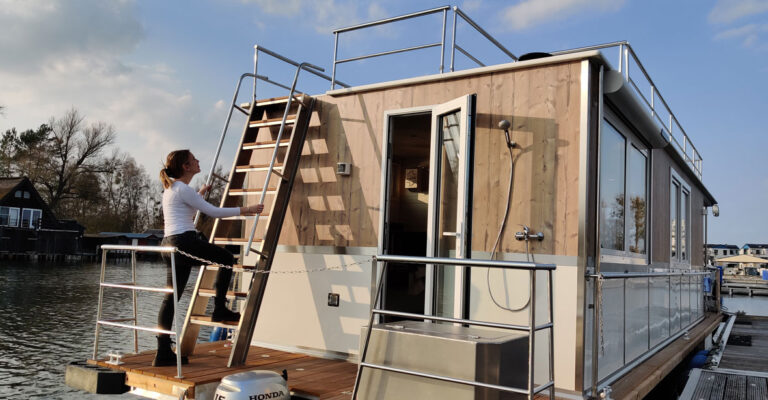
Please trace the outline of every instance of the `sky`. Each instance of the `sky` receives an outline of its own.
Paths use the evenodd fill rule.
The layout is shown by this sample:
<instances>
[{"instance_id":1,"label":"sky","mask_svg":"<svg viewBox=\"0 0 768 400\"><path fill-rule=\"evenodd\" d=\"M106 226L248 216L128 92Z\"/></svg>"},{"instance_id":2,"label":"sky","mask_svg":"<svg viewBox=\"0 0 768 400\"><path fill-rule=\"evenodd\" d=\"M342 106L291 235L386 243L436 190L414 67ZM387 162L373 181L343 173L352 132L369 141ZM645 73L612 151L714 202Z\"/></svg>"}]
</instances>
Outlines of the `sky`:
<instances>
[{"instance_id":1,"label":"sky","mask_svg":"<svg viewBox=\"0 0 768 400\"><path fill-rule=\"evenodd\" d=\"M195 0L191 1L111 0L0 0L0 105L6 107L0 117L0 130L35 128L74 107L84 114L88 123L102 121L113 125L118 135L114 148L133 156L154 178L166 154L176 148L191 148L207 172L240 74L253 70L253 45L258 44L295 60L310 62L330 70L334 46L333 29L445 5L456 5L516 55L537 51L554 51L622 40L628 40L703 158L703 181L720 204L721 217L708 219L710 243L768 243L768 175L766 171L767 141L765 117L768 107L768 0L465 0L450 4L440 1L393 0L367 1L341 0ZM434 16L340 36L339 58L440 41L441 17ZM439 50L431 49L407 55L383 57L339 66L337 78L352 85L436 73L439 65ZM456 42L488 65L507 61L506 57L461 23ZM286 83L294 72L262 57L259 72ZM227 170L244 120L236 115L222 155ZM309 76L300 80L299 88L312 94L328 90L328 82ZM282 95L261 85L257 98ZM457 55L457 69L473 66L470 60ZM251 91L248 83L239 101L247 101Z\"/></svg>"}]
</instances>

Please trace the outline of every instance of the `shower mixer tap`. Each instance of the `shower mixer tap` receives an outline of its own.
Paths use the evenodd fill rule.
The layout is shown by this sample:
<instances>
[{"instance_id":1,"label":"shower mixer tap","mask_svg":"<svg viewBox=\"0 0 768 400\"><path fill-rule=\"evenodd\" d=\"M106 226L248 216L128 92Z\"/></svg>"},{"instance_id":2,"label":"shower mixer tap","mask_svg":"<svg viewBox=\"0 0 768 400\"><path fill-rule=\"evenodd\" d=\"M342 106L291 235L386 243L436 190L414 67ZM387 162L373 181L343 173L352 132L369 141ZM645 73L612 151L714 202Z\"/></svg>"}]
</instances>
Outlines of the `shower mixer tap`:
<instances>
[{"instance_id":1,"label":"shower mixer tap","mask_svg":"<svg viewBox=\"0 0 768 400\"><path fill-rule=\"evenodd\" d=\"M521 225L524 231L515 233L515 239L519 241L524 241L535 240L542 241L544 238L544 234L541 232L535 233L531 233L530 228L525 225Z\"/></svg>"}]
</instances>

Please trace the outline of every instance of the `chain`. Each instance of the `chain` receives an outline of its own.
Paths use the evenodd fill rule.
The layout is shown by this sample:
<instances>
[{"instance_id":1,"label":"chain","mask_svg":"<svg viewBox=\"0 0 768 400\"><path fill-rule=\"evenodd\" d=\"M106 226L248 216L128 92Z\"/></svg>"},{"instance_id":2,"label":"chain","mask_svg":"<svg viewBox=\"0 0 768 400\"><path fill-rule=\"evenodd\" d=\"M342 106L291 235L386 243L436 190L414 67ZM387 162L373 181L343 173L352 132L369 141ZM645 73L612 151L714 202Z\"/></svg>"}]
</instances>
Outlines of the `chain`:
<instances>
[{"instance_id":1,"label":"chain","mask_svg":"<svg viewBox=\"0 0 768 400\"><path fill-rule=\"evenodd\" d=\"M249 270L249 272L256 274L301 274L330 271L343 271L345 267L348 267L370 263L373 260L374 256L369 256L367 259L347 264L341 264L332 266L328 266L310 269L296 269L283 271L265 270ZM230 269L234 269L235 267L231 265L225 265L208 260L177 249L177 253L207 265L217 265L221 268Z\"/></svg>"}]
</instances>

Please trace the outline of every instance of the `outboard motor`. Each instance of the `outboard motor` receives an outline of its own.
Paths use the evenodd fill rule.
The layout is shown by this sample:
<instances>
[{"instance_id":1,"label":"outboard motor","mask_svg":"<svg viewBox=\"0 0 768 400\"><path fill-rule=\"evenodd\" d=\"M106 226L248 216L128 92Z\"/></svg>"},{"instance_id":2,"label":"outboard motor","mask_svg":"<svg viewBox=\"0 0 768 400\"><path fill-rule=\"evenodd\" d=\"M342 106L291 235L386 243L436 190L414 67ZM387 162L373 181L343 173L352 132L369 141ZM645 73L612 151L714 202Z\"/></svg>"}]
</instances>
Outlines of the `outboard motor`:
<instances>
[{"instance_id":1,"label":"outboard motor","mask_svg":"<svg viewBox=\"0 0 768 400\"><path fill-rule=\"evenodd\" d=\"M282 376L276 372L259 370L261 371L251 371L233 374L223 378L214 395L214 400L290 400L291 396L287 384L286 376Z\"/></svg>"}]
</instances>

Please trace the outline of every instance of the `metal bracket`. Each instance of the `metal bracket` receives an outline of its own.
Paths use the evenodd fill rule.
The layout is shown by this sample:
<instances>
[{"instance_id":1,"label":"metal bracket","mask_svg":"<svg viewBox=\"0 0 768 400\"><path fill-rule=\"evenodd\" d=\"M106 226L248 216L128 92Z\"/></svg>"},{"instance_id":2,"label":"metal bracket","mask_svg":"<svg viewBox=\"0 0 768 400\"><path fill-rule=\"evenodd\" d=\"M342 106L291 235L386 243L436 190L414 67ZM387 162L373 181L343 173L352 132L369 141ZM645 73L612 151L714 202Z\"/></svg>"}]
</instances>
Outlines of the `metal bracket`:
<instances>
[{"instance_id":1,"label":"metal bracket","mask_svg":"<svg viewBox=\"0 0 768 400\"><path fill-rule=\"evenodd\" d=\"M112 350L107 353L109 360L105 362L108 364L115 365L120 365L125 363L121 361L121 360L124 354L123 352L116 350Z\"/></svg>"}]
</instances>

